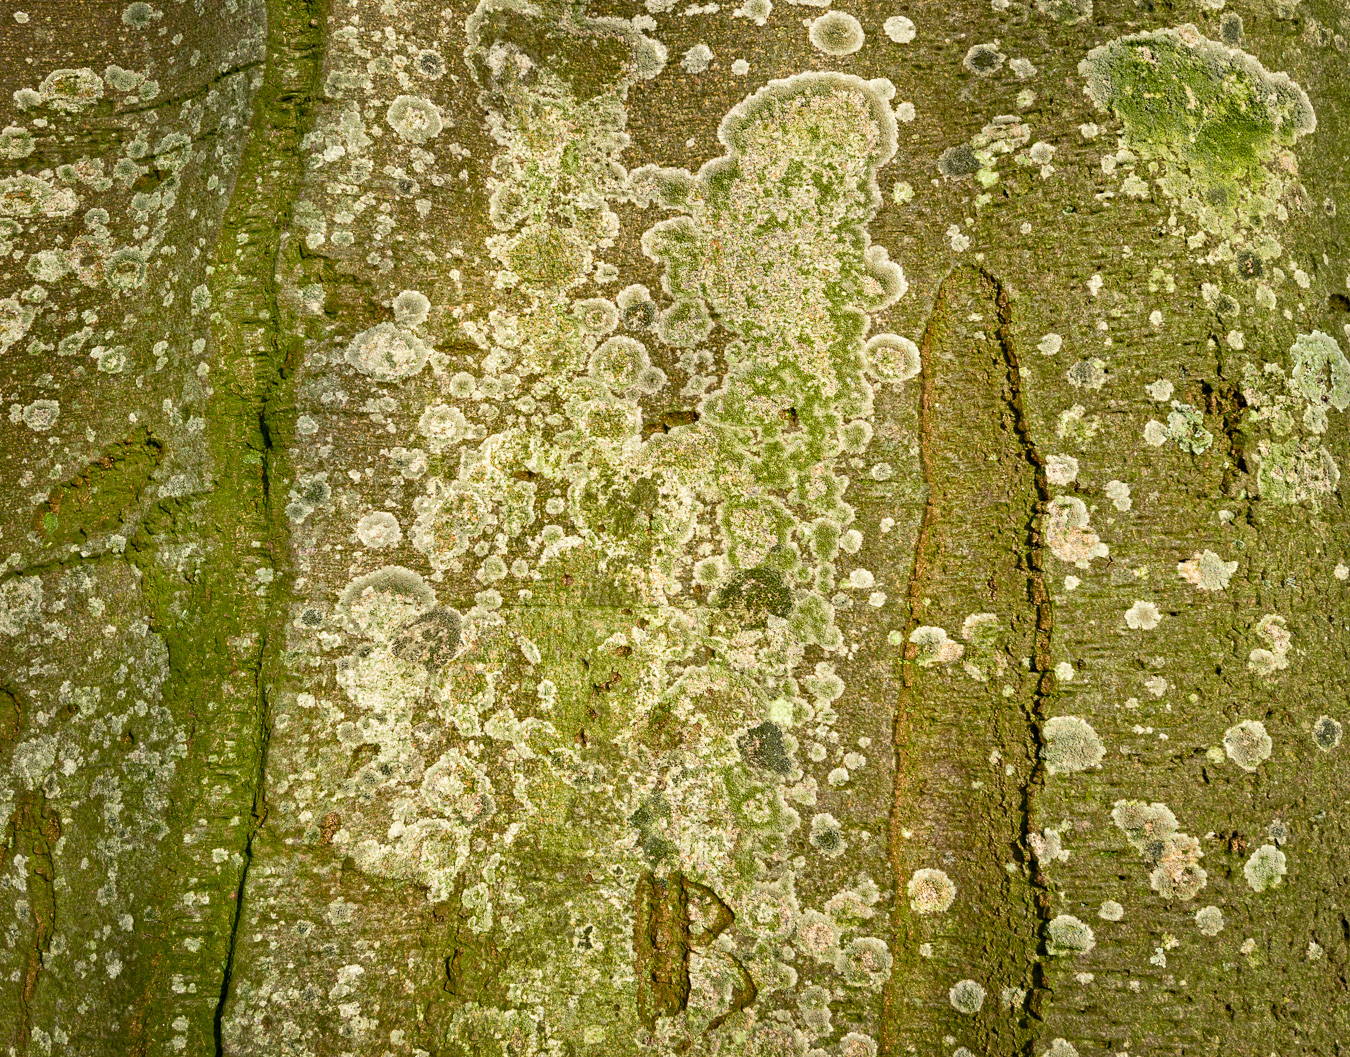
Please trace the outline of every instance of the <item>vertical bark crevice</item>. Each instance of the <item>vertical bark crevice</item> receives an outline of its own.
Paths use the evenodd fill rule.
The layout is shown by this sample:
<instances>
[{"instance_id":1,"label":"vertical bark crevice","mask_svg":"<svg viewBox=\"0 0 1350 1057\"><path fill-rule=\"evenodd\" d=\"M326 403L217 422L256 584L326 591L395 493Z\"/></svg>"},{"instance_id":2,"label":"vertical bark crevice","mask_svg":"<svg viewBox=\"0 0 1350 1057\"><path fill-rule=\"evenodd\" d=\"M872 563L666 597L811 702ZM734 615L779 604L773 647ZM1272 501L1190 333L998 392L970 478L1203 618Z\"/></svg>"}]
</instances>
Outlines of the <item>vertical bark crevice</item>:
<instances>
[{"instance_id":1,"label":"vertical bark crevice","mask_svg":"<svg viewBox=\"0 0 1350 1057\"><path fill-rule=\"evenodd\" d=\"M302 141L311 124L319 84L327 6L324 0L270 0L268 10L265 74L255 101L253 123L222 230L218 253L217 303L222 307L212 320L219 349L233 376L235 437L246 444L245 460L257 466L247 505L236 509L255 549L261 550L270 573L261 579L261 603L256 609L250 672L254 698L252 796L213 1027L216 1054L225 1054L224 1022L234 977L250 867L268 812L265 787L270 734L271 678L283 648L285 608L280 596L286 577L287 520L277 498L276 481L283 477L287 442L294 430L293 375L299 340L288 325L279 296L277 273L281 259L291 250L287 239L293 208L303 177Z\"/></svg>"},{"instance_id":2,"label":"vertical bark crevice","mask_svg":"<svg viewBox=\"0 0 1350 1057\"><path fill-rule=\"evenodd\" d=\"M1044 458L1034 442L1025 405L1022 368L1014 341L1010 293L997 277L985 270L980 271L997 309L996 339L1007 366L1008 407L1012 417L1012 430L1033 473L1037 501L1026 525L1023 562L1027 580L1027 597L1035 613L1034 648L1030 659L1035 688L1023 704L1033 760L1022 787L1021 809L1022 827L1022 854L1033 885L1033 899L1042 927L1050 921L1050 885L1032 848L1032 837L1039 833L1038 800L1046 778L1043 732L1049 705L1056 691L1056 679L1051 662L1051 643L1055 620L1044 570L1046 550L1043 527L1051 497ZM1032 986L1026 1008L1036 1020L1044 1020L1043 1006L1050 996L1040 964L1030 966ZM1028 1040L1024 1052L1030 1056L1035 1040Z\"/></svg>"},{"instance_id":3,"label":"vertical bark crevice","mask_svg":"<svg viewBox=\"0 0 1350 1057\"><path fill-rule=\"evenodd\" d=\"M978 267L950 271L939 286L920 345L919 460L926 490L907 587L900 676L893 723L895 775L890 812L890 851L897 885L896 972L887 989L883 1052L896 1053L952 1028L948 989L959 979L973 979L991 993L982 1013L962 1022L966 1043L996 1054L1026 1054L1035 1045L1045 992L1039 957L1049 898L1032 850L1038 832L1037 795L1044 779L1040 731L1055 682L1049 655L1053 621L1044 575L1041 527L1049 497L1044 461L1030 434L1012 328L1010 294L998 279ZM917 868L950 870L958 895L949 912L931 920L911 905L906 883Z\"/></svg>"},{"instance_id":4,"label":"vertical bark crevice","mask_svg":"<svg viewBox=\"0 0 1350 1057\"><path fill-rule=\"evenodd\" d=\"M31 1007L55 931L56 913L56 876L52 850L62 833L61 819L49 805L43 791L33 791L20 797L6 832L4 845L0 847L0 869L4 869L16 854L26 858L25 893L31 930L18 980L17 1015L12 1034L11 1052L21 1057L28 1052L32 1029Z\"/></svg>"}]
</instances>

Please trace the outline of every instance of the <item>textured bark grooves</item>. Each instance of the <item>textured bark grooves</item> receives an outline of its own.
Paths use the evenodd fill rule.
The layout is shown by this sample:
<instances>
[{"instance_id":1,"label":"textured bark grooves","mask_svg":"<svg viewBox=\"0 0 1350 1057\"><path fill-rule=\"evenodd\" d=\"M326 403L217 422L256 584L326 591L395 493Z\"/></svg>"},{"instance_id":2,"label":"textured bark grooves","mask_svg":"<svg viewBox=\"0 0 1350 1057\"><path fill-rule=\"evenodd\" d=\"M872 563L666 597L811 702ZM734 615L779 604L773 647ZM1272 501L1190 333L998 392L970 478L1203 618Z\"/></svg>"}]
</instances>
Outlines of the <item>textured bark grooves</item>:
<instances>
[{"instance_id":1,"label":"textured bark grooves","mask_svg":"<svg viewBox=\"0 0 1350 1057\"><path fill-rule=\"evenodd\" d=\"M271 682L280 657L286 608L276 600L287 592L287 524L274 483L284 478L284 452L294 438L295 407L293 377L299 341L278 296L278 272L291 264L299 249L290 238L292 210L303 173L301 142L310 125L322 62L327 4L322 0L268 0L265 75L256 96L251 130L218 246L218 273L213 292L222 309L214 318L213 340L232 377L232 400L223 402L230 415L219 424L223 434L236 442L242 433L258 468L232 506L236 533L261 542L274 573L263 585L255 613L257 631L252 653L256 724L248 741L254 766L248 785L251 796L221 984L213 1025L216 1053L226 1052L222 1029L230 996L237 941L255 839L266 820L266 767L270 725ZM221 451L226 467L234 464L226 449Z\"/></svg>"},{"instance_id":2,"label":"textured bark grooves","mask_svg":"<svg viewBox=\"0 0 1350 1057\"><path fill-rule=\"evenodd\" d=\"M909 607L901 687L896 704L896 782L891 837L903 926L896 931L898 969L888 996L886 1052L900 1052L941 1031L950 1018L948 990L960 980L974 980L990 995L979 1013L976 1036L989 1054L1031 1053L1047 998L1038 957L1047 899L1028 839L1039 832L1035 797L1044 775L1038 734L1054 684L1048 663L1052 617L1044 583L1040 525L1047 493L1041 459L1028 433L1011 330L1010 295L993 276L973 267L959 267L941 283L921 346L920 455L928 490L907 596ZM908 882L916 870L935 868L947 872L957 891L948 919L935 926L910 904ZM960 628L960 640L934 639L934 629ZM962 664L951 662L958 642Z\"/></svg>"}]
</instances>

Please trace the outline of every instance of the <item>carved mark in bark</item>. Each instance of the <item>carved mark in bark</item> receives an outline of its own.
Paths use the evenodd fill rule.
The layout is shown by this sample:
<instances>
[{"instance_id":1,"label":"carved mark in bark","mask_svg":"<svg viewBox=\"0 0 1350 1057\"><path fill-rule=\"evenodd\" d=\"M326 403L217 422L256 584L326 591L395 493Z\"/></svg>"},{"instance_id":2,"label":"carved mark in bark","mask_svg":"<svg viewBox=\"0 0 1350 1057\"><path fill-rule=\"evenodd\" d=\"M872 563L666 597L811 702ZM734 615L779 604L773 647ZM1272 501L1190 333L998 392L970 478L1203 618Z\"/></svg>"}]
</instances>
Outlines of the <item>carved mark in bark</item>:
<instances>
[{"instance_id":1,"label":"carved mark in bark","mask_svg":"<svg viewBox=\"0 0 1350 1057\"><path fill-rule=\"evenodd\" d=\"M734 921L734 912L710 887L691 880L678 871L663 879L648 871L638 880L635 896L634 933L639 1018L649 1030L654 1030L657 1017L677 1016L687 1009L691 988L690 969L691 955L711 945ZM745 966L734 955L726 954L740 975L740 983L734 987L729 1007L711 1020L705 1031L715 1031L733 1014L753 1004L759 990ZM700 924L695 932L691 905L697 910Z\"/></svg>"}]
</instances>

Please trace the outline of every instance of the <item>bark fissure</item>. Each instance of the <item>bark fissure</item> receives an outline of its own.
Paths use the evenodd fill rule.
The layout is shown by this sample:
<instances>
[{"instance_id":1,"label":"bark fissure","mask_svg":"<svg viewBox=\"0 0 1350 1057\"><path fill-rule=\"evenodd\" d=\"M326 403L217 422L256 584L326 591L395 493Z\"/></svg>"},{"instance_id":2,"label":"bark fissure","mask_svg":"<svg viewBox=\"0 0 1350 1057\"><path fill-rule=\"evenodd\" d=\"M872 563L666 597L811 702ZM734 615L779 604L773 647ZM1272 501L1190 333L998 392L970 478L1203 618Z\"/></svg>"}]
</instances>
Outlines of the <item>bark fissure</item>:
<instances>
[{"instance_id":1,"label":"bark fissure","mask_svg":"<svg viewBox=\"0 0 1350 1057\"><path fill-rule=\"evenodd\" d=\"M62 832L59 816L49 806L45 794L39 790L21 796L9 825L5 845L0 850L0 868L21 851L27 858L26 893L32 934L25 950L24 963L18 983L18 1017L14 1027L12 1052L21 1056L27 1054L32 1032L31 1007L55 931L56 911L56 877L52 849Z\"/></svg>"},{"instance_id":2,"label":"bark fissure","mask_svg":"<svg viewBox=\"0 0 1350 1057\"><path fill-rule=\"evenodd\" d=\"M219 995L212 1018L216 1054L225 1053L224 1022L236 968L238 939L255 843L265 827L268 810L266 791L268 746L271 732L270 684L273 670L280 667L285 609L280 597L284 580L287 517L276 501L274 480L280 477L285 456L282 441L292 433L294 417L293 370L298 338L288 329L278 293L277 269L287 251L286 236L303 175L301 142L311 123L321 64L326 6L321 0L276 0L268 5L266 72L255 104L253 125L220 239L221 302L231 310L216 317L222 353L236 365L245 383L238 413L258 465L250 526L263 537L254 544L264 550L271 574L264 581L251 669L256 716L250 821L244 841Z\"/></svg>"},{"instance_id":3,"label":"bark fissure","mask_svg":"<svg viewBox=\"0 0 1350 1057\"><path fill-rule=\"evenodd\" d=\"M1045 576L1046 547L1042 528L1051 496L1044 458L1033 439L1027 414L1022 383L1022 368L1012 335L1011 297L1006 287L991 273L982 269L981 276L989 290L997 311L996 339L1007 366L1008 405L1013 433L1027 463L1031 465L1037 500L1025 529L1022 559L1027 579L1027 597L1035 612L1034 648L1031 661L1035 689L1025 702L1024 711L1032 754L1031 767L1021 787L1022 854L1033 886L1033 901L1042 926L1048 925L1050 918L1050 885L1032 848L1031 837L1039 832L1038 798L1046 777L1042 731L1056 687L1051 661L1051 643L1054 625L1053 611ZM1044 1019L1043 1003L1050 997L1039 962L1028 967L1032 986L1027 1002L1028 1011L1037 1019ZM1035 1039L1028 1041L1023 1053L1031 1054Z\"/></svg>"},{"instance_id":4,"label":"bark fissure","mask_svg":"<svg viewBox=\"0 0 1350 1057\"><path fill-rule=\"evenodd\" d=\"M954 272L949 271L937 288L919 346L920 355L918 431L920 464L926 491L926 495L914 549L914 558L906 583L904 633L906 645L900 666L900 686L895 700L892 730L893 785L891 802L888 806L888 851L894 875L897 908L905 905L904 881L899 846L901 828L898 813L908 800L910 771L908 754L909 720L913 696L915 672L908 653L908 638L918 622L917 614L934 524L939 511L932 432L932 416L935 393L933 354L940 320L947 312L947 285ZM881 1038L883 1053L896 1052L899 1010L896 984L893 979L885 986ZM904 939L898 924L893 929L891 943L897 966L901 961L898 948Z\"/></svg>"}]
</instances>

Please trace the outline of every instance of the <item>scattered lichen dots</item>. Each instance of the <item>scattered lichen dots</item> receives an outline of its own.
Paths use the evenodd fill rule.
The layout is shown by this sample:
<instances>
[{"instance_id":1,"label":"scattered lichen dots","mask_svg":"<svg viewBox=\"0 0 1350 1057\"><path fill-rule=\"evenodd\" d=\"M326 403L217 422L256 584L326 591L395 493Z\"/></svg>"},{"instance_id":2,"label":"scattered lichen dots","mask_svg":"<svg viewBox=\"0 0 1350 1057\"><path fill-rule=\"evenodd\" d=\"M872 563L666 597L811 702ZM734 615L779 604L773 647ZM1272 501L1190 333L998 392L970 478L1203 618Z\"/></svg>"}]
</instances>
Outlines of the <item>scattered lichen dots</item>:
<instances>
[{"instance_id":1,"label":"scattered lichen dots","mask_svg":"<svg viewBox=\"0 0 1350 1057\"><path fill-rule=\"evenodd\" d=\"M1218 907L1210 905L1202 908L1195 913L1195 922L1200 932L1207 936L1215 936L1224 928L1224 921L1222 913Z\"/></svg>"},{"instance_id":2,"label":"scattered lichen dots","mask_svg":"<svg viewBox=\"0 0 1350 1057\"><path fill-rule=\"evenodd\" d=\"M809 27L808 36L812 45L825 54L839 58L857 52L865 43L865 34L859 21L853 16L844 12L831 10L813 20Z\"/></svg>"},{"instance_id":3,"label":"scattered lichen dots","mask_svg":"<svg viewBox=\"0 0 1350 1057\"><path fill-rule=\"evenodd\" d=\"M1328 715L1321 715L1314 723L1312 729L1312 735L1314 742L1321 751L1328 752L1339 746L1342 738L1343 729L1341 723Z\"/></svg>"},{"instance_id":4,"label":"scattered lichen dots","mask_svg":"<svg viewBox=\"0 0 1350 1057\"><path fill-rule=\"evenodd\" d=\"M950 1005L958 1012L968 1016L972 1016L980 1011L986 996L986 992L983 986L971 979L964 979L953 985L948 992Z\"/></svg>"},{"instance_id":5,"label":"scattered lichen dots","mask_svg":"<svg viewBox=\"0 0 1350 1057\"><path fill-rule=\"evenodd\" d=\"M1095 945L1095 937L1092 928L1075 916L1066 914L1059 914L1047 924L1047 952L1052 955L1079 955L1089 952Z\"/></svg>"},{"instance_id":6,"label":"scattered lichen dots","mask_svg":"<svg viewBox=\"0 0 1350 1057\"><path fill-rule=\"evenodd\" d=\"M1272 753L1272 740L1261 721L1246 720L1229 728L1224 734L1224 747L1226 755L1243 770L1253 773Z\"/></svg>"},{"instance_id":7,"label":"scattered lichen dots","mask_svg":"<svg viewBox=\"0 0 1350 1057\"><path fill-rule=\"evenodd\" d=\"M1102 760L1105 750L1095 731L1087 721L1077 716L1055 716L1046 721L1043 730L1044 744L1041 749L1041 756L1046 762L1046 769L1051 774L1063 774L1074 773L1096 767Z\"/></svg>"},{"instance_id":8,"label":"scattered lichen dots","mask_svg":"<svg viewBox=\"0 0 1350 1057\"><path fill-rule=\"evenodd\" d=\"M901 15L895 15L886 19L883 25L883 32L893 42L899 44L907 44L916 38L916 26L908 17Z\"/></svg>"},{"instance_id":9,"label":"scattered lichen dots","mask_svg":"<svg viewBox=\"0 0 1350 1057\"><path fill-rule=\"evenodd\" d=\"M1244 877L1252 890L1259 893L1279 885L1287 871L1287 860L1285 854L1273 845L1267 844L1256 849L1248 859L1243 868Z\"/></svg>"},{"instance_id":10,"label":"scattered lichen dots","mask_svg":"<svg viewBox=\"0 0 1350 1057\"><path fill-rule=\"evenodd\" d=\"M920 914L932 914L945 912L952 906L956 892L955 885L943 870L932 868L922 868L914 872L907 884L907 889L912 909Z\"/></svg>"}]
</instances>

